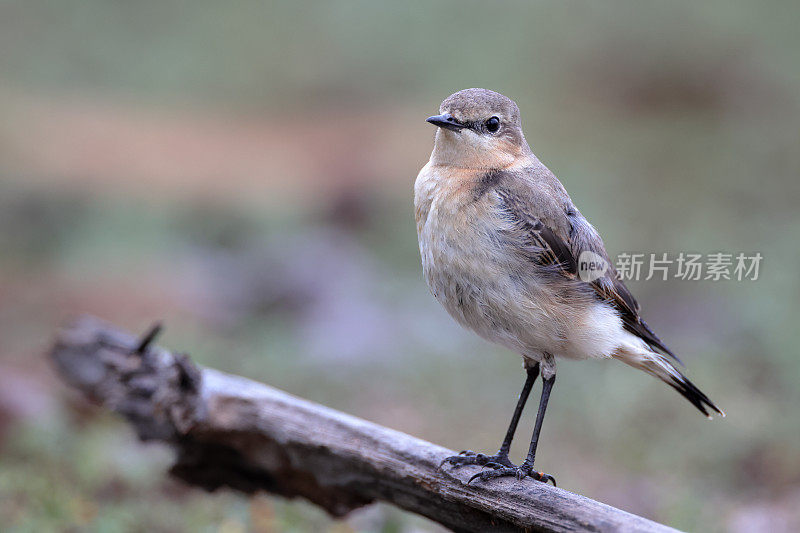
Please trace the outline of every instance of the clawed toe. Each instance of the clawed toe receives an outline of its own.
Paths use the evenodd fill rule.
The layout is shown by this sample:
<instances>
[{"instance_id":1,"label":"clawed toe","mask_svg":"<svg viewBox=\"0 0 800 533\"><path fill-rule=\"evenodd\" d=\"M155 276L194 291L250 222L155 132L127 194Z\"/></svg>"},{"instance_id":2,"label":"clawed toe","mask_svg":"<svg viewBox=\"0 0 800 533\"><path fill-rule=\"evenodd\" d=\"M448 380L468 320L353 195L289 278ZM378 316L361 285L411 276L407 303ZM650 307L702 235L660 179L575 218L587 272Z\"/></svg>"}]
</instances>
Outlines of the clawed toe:
<instances>
[{"instance_id":1,"label":"clawed toe","mask_svg":"<svg viewBox=\"0 0 800 533\"><path fill-rule=\"evenodd\" d=\"M442 468L446 463L455 466L473 465L482 466L493 468L512 467L514 466L505 454L498 454L489 456L482 453L477 453L470 450L465 450L456 455L445 458L438 468Z\"/></svg>"},{"instance_id":2,"label":"clawed toe","mask_svg":"<svg viewBox=\"0 0 800 533\"><path fill-rule=\"evenodd\" d=\"M448 463L453 466L474 465L484 465L489 462L492 458L483 454L473 452L469 450L464 450L458 455L447 457L441 462L439 468L441 468Z\"/></svg>"},{"instance_id":3,"label":"clawed toe","mask_svg":"<svg viewBox=\"0 0 800 533\"><path fill-rule=\"evenodd\" d=\"M456 455L445 458L439 466L441 468L448 463L456 467L467 465L474 465L481 466L487 469L480 472L470 477L467 484L479 478L483 482L502 477L514 477L521 481L526 476L545 483L551 482L556 486L555 478L551 475L533 470L531 463L527 460L519 466L514 465L509 459L507 454L501 449L500 453L490 456L469 450L465 450Z\"/></svg>"},{"instance_id":4,"label":"clawed toe","mask_svg":"<svg viewBox=\"0 0 800 533\"><path fill-rule=\"evenodd\" d=\"M523 464L519 467L513 466L509 467L500 465L497 467L492 466L493 470L485 470L474 475L468 480L467 484L469 484L474 480L479 478L483 482L502 477L514 477L521 480L528 476L538 481L545 483L552 481L553 485L557 486L554 477L546 473L535 471Z\"/></svg>"},{"instance_id":5,"label":"clawed toe","mask_svg":"<svg viewBox=\"0 0 800 533\"><path fill-rule=\"evenodd\" d=\"M537 480L542 482L546 484L550 480L555 488L557 486L555 478L552 476L543 472L531 471L530 476Z\"/></svg>"}]
</instances>

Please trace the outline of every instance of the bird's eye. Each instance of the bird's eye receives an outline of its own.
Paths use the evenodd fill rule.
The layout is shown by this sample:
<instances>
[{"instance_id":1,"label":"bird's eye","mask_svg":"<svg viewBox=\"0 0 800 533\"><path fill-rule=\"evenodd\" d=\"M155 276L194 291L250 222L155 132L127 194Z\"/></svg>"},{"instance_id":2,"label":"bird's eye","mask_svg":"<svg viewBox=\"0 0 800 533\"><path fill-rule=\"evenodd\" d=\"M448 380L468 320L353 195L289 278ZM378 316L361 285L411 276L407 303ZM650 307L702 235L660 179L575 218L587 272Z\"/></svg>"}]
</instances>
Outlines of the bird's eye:
<instances>
[{"instance_id":1,"label":"bird's eye","mask_svg":"<svg viewBox=\"0 0 800 533\"><path fill-rule=\"evenodd\" d=\"M497 132L500 126L500 121L498 117L494 116L485 121L485 125L486 129L491 133Z\"/></svg>"}]
</instances>

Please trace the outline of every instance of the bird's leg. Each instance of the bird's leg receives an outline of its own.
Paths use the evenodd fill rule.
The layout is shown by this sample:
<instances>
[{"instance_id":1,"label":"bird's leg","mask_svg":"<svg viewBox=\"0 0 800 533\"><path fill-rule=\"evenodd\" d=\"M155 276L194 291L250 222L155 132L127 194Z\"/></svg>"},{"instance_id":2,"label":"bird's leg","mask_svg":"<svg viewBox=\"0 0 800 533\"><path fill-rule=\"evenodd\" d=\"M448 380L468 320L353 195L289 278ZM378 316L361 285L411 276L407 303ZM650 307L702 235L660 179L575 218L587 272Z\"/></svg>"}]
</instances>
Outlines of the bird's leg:
<instances>
[{"instance_id":1,"label":"bird's leg","mask_svg":"<svg viewBox=\"0 0 800 533\"><path fill-rule=\"evenodd\" d=\"M464 465L476 465L498 467L512 467L514 466L510 461L508 456L512 440L517 428L519 420L534 383L539 373L539 363L536 363L532 366L527 368L527 377L521 392L510 423L505 436L498 452L494 455L487 455L480 453L476 453L469 450L462 451L459 455L448 457L442 462L442 466L446 463L459 466Z\"/></svg>"},{"instance_id":2,"label":"bird's leg","mask_svg":"<svg viewBox=\"0 0 800 533\"><path fill-rule=\"evenodd\" d=\"M551 475L533 470L534 461L539 437L550 394L555 380L554 374L548 378L543 378L543 388L536 420L528 454L525 460L520 466L508 465L497 467L493 470L483 471L471 477L468 483L479 477L482 481L500 477L514 476L518 479L522 479L527 476L543 482L551 481L556 485L555 479Z\"/></svg>"}]
</instances>

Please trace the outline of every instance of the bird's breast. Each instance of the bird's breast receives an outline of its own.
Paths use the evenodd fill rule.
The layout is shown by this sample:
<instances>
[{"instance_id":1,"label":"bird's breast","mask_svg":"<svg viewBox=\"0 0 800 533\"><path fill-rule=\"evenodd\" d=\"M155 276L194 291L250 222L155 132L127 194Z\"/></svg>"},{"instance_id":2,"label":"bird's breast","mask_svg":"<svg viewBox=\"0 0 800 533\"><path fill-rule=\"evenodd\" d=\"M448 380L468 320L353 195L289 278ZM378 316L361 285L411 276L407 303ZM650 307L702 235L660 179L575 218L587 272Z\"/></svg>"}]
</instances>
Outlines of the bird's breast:
<instances>
[{"instance_id":1,"label":"bird's breast","mask_svg":"<svg viewBox=\"0 0 800 533\"><path fill-rule=\"evenodd\" d=\"M491 326L493 309L503 304L497 299L505 299L515 292L514 268L511 263L515 260L502 244L501 217L487 195L475 197L476 178L443 167L427 167L420 173L415 188L415 198L419 244L424 276L431 291L436 298L458 322L480 333Z\"/></svg>"}]
</instances>

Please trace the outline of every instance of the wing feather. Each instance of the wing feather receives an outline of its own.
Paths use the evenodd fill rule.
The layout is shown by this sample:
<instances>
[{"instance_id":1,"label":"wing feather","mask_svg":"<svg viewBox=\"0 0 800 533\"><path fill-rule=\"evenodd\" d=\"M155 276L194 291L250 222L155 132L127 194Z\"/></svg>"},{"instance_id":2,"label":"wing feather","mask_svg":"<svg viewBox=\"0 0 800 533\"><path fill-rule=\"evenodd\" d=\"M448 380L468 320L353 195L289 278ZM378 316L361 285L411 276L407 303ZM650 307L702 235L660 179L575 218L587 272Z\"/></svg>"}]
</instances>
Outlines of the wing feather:
<instances>
[{"instance_id":1,"label":"wing feather","mask_svg":"<svg viewBox=\"0 0 800 533\"><path fill-rule=\"evenodd\" d=\"M514 224L517 230L527 235L529 239L528 246L533 252L532 257L537 263L555 266L562 275L581 281L578 275L578 260L584 251L590 251L604 259L608 266L605 274L589 283L598 297L612 305L619 311L625 329L644 340L652 348L672 357L680 363L679 359L658 337L640 316L640 305L623 282L608 256L600 236L587 220L572 205L562 211L568 229L562 237L557 230L550 227L541 220L531 215L532 210L520 202L519 194L513 194L508 190L498 187L496 191L505 217Z\"/></svg>"}]
</instances>

